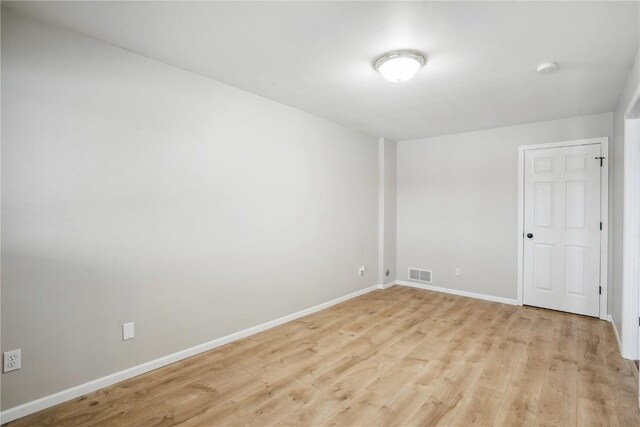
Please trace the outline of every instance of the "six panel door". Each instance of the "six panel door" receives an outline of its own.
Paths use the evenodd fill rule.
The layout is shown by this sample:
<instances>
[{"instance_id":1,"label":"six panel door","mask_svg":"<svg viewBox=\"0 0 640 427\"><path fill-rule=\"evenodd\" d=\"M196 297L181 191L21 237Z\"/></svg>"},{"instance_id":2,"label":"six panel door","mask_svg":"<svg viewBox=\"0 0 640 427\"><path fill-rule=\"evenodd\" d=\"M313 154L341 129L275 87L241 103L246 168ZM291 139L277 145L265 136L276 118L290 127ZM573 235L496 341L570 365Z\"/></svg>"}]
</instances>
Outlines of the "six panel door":
<instances>
[{"instance_id":1,"label":"six panel door","mask_svg":"<svg viewBox=\"0 0 640 427\"><path fill-rule=\"evenodd\" d=\"M525 150L524 204L524 277L523 304L599 317L600 257L600 168L601 144L591 144L578 146Z\"/></svg>"}]
</instances>

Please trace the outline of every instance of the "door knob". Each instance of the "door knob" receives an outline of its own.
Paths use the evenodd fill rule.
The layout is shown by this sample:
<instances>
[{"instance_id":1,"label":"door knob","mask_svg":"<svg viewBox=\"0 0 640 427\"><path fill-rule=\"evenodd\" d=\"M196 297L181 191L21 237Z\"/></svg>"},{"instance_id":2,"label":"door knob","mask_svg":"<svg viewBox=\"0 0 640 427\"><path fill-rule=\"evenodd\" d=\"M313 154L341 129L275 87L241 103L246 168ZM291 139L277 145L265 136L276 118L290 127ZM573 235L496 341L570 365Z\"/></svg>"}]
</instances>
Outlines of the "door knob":
<instances>
[{"instance_id":1,"label":"door knob","mask_svg":"<svg viewBox=\"0 0 640 427\"><path fill-rule=\"evenodd\" d=\"M533 239L533 234L532 233L528 233L527 236L527 237L531 239L532 237Z\"/></svg>"}]
</instances>

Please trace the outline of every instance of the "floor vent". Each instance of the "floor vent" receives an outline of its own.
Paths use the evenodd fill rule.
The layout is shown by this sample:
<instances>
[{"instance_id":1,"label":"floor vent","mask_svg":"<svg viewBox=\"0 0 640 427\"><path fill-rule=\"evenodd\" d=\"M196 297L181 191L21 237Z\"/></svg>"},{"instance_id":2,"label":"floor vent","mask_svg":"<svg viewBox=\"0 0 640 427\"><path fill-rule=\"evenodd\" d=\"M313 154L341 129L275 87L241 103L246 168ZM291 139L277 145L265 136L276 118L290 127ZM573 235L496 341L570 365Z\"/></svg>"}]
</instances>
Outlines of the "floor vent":
<instances>
[{"instance_id":1,"label":"floor vent","mask_svg":"<svg viewBox=\"0 0 640 427\"><path fill-rule=\"evenodd\" d=\"M416 281L428 283L432 283L432 272L429 270L424 270L412 268L409 268L409 279L413 281Z\"/></svg>"}]
</instances>

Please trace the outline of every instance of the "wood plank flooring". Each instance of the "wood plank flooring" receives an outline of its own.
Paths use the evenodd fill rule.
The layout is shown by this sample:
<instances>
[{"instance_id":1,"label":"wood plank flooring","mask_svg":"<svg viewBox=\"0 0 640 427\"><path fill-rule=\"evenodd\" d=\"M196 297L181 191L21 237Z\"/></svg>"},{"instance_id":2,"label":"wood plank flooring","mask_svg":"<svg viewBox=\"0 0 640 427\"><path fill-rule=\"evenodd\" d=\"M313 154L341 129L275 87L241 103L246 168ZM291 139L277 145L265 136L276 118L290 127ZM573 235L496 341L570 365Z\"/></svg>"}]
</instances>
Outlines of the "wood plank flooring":
<instances>
[{"instance_id":1,"label":"wood plank flooring","mask_svg":"<svg viewBox=\"0 0 640 427\"><path fill-rule=\"evenodd\" d=\"M396 287L371 293L270 330L137 377L10 423L11 426L156 426L175 425L202 426L224 425L289 426L307 425L378 426L438 426L640 426L640 413L637 407L637 372L632 362L620 358L610 323L595 319L540 309L512 306L404 287Z\"/></svg>"}]
</instances>

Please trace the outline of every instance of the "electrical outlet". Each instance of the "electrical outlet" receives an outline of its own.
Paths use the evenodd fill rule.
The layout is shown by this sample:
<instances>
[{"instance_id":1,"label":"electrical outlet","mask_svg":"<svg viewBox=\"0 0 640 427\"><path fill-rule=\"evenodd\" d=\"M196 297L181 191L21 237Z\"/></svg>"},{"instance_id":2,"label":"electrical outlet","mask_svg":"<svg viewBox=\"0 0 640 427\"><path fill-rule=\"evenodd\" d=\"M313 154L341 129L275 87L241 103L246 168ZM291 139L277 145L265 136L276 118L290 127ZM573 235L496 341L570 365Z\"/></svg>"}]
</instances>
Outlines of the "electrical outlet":
<instances>
[{"instance_id":1,"label":"electrical outlet","mask_svg":"<svg viewBox=\"0 0 640 427\"><path fill-rule=\"evenodd\" d=\"M21 349L4 352L4 367L3 372L8 372L21 369Z\"/></svg>"},{"instance_id":2,"label":"electrical outlet","mask_svg":"<svg viewBox=\"0 0 640 427\"><path fill-rule=\"evenodd\" d=\"M124 323L122 326L122 337L123 341L128 340L134 338L134 322L130 322L128 323Z\"/></svg>"},{"instance_id":3,"label":"electrical outlet","mask_svg":"<svg viewBox=\"0 0 640 427\"><path fill-rule=\"evenodd\" d=\"M365 266L363 265L359 267L358 274L360 276L364 276L365 272Z\"/></svg>"},{"instance_id":4,"label":"electrical outlet","mask_svg":"<svg viewBox=\"0 0 640 427\"><path fill-rule=\"evenodd\" d=\"M455 271L455 276L461 276L461 270L460 268L456 268Z\"/></svg>"}]
</instances>

